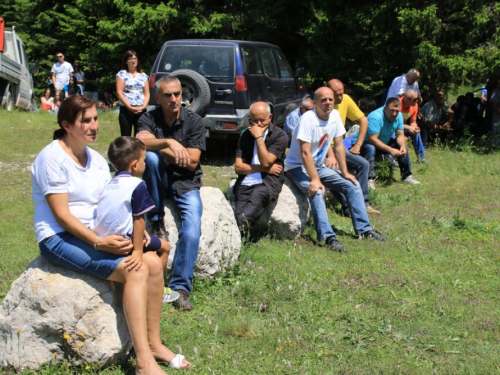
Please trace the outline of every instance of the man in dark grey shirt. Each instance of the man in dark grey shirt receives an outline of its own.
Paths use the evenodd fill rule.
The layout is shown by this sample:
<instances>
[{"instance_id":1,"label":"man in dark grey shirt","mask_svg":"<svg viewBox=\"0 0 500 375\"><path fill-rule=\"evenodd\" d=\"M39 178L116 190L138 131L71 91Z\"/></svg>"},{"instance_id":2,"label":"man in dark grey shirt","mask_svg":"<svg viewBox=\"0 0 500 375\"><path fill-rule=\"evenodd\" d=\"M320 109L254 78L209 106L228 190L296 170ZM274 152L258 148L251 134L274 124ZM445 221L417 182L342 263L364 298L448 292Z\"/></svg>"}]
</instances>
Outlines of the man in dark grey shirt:
<instances>
[{"instance_id":1,"label":"man in dark grey shirt","mask_svg":"<svg viewBox=\"0 0 500 375\"><path fill-rule=\"evenodd\" d=\"M189 300L195 263L198 255L201 227L202 205L200 194L202 172L200 162L201 152L205 150L205 131L202 119L199 115L181 106L182 90L179 80L174 77L164 77L155 83L155 97L159 107L152 111L144 113L139 119L137 137L145 143L147 148L146 159L146 169L143 176L156 208L146 214L152 226L152 234L160 238L167 238L163 223L164 211L163 199L169 194L177 204L182 222L173 262L171 279L168 286L179 293L181 297L173 304L181 310L192 310L193 306Z\"/></svg>"},{"instance_id":2,"label":"man in dark grey shirt","mask_svg":"<svg viewBox=\"0 0 500 375\"><path fill-rule=\"evenodd\" d=\"M276 201L281 190L284 180L283 168L284 156L288 141L286 133L280 128L271 123L272 115L269 105L264 102L255 102L250 108L250 123L240 136L235 161L235 172L239 175L234 187L236 210L235 208L236 219L242 236L246 234L249 228L263 213L270 202Z\"/></svg>"}]
</instances>

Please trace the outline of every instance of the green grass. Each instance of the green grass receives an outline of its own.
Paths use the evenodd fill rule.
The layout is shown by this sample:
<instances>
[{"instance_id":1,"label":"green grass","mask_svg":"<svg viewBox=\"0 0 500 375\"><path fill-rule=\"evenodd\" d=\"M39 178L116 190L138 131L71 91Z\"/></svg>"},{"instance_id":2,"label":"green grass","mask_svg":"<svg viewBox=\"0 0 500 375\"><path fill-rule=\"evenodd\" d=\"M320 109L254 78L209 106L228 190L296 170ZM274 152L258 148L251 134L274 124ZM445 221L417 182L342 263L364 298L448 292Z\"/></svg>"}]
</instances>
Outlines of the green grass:
<instances>
[{"instance_id":1,"label":"green grass","mask_svg":"<svg viewBox=\"0 0 500 375\"><path fill-rule=\"evenodd\" d=\"M182 351L193 364L191 374L500 374L500 327L499 292L500 288L498 240L500 236L500 155L464 142L458 147L437 147L429 150L426 165L413 164L413 175L424 184L420 186L408 186L385 179L371 195L372 203L384 213L371 219L375 228L390 238L390 243L355 240L351 220L335 215L335 205L330 205L331 221L349 253L337 254L314 244L315 232L309 225L304 237L295 241L278 241L269 236L255 243L245 243L239 262L231 271L211 281L195 281L192 299L196 309L189 313L181 313L166 305L162 312L162 338L173 351ZM2 246L0 260L0 297L5 297L11 284L38 253L32 226L33 209L31 200L29 167L36 153L50 141L55 117L40 113L0 112L0 165L2 197L0 204L0 239ZM204 184L225 189L233 173L230 154L203 158ZM92 373L134 374L133 355L125 366L100 369L94 365L71 369L63 364L45 367L36 373L46 374ZM99 143L94 147L103 153L118 132L117 116L105 114L100 117L101 129ZM393 178L399 182L399 171L396 167Z\"/></svg>"}]
</instances>

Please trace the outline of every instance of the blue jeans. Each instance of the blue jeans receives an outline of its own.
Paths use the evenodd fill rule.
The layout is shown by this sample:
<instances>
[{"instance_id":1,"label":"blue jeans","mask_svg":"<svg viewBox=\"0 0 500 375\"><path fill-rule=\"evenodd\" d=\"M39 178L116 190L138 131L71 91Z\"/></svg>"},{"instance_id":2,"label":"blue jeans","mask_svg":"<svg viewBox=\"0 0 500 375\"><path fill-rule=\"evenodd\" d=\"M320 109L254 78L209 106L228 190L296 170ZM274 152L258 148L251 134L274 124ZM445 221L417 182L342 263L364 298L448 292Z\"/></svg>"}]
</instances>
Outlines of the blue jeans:
<instances>
[{"instance_id":1,"label":"blue jeans","mask_svg":"<svg viewBox=\"0 0 500 375\"><path fill-rule=\"evenodd\" d=\"M360 155L352 154L346 147L346 164L349 172L355 175L358 182L362 190L365 206L369 206L368 178L369 170L369 162L364 158ZM334 194L337 199L341 204L344 214L350 213L348 203L346 197L342 193L338 192L334 192Z\"/></svg>"},{"instance_id":2,"label":"blue jeans","mask_svg":"<svg viewBox=\"0 0 500 375\"><path fill-rule=\"evenodd\" d=\"M143 178L148 187L148 191L152 198L155 205L155 208L146 214L149 221L159 221L163 220L165 207L163 202L167 194L173 198L179 211L181 220L181 227L172 266L172 276L169 283L169 287L175 290L183 289L189 294L192 290L191 286L194 273L195 262L197 258L199 249L199 243L201 235L201 219L203 208L199 190L192 190L181 195L178 194L173 183L168 178L165 167L166 167L163 157L157 151L148 151L146 154L146 167Z\"/></svg>"},{"instance_id":3,"label":"blue jeans","mask_svg":"<svg viewBox=\"0 0 500 375\"><path fill-rule=\"evenodd\" d=\"M338 172L324 166L320 166L317 170L320 179L325 188L342 193L347 199L355 232L360 234L372 229L367 215L362 191L359 183L356 185L342 177ZM308 196L310 203L318 241L322 241L335 234L329 220L325 202L322 191L318 190L314 196ZM308 189L311 181L303 166L286 171L286 175L304 194L308 195Z\"/></svg>"},{"instance_id":4,"label":"blue jeans","mask_svg":"<svg viewBox=\"0 0 500 375\"><path fill-rule=\"evenodd\" d=\"M367 141L365 141L362 146L360 151L362 156L367 159L370 165L369 175L369 179L375 179L376 175L374 169L375 157L378 152L375 146L371 144ZM397 159L400 169L401 175L401 179L404 180L412 174L411 169L411 164L408 152L403 156L402 156ZM400 149L400 146L396 142L396 140L391 138L388 144L390 147Z\"/></svg>"},{"instance_id":5,"label":"blue jeans","mask_svg":"<svg viewBox=\"0 0 500 375\"><path fill-rule=\"evenodd\" d=\"M93 246L86 243L68 232L60 232L39 242L40 253L49 263L61 266L76 272L84 273L102 279L108 279L117 267L126 257L116 255L102 251L96 251Z\"/></svg>"},{"instance_id":6,"label":"blue jeans","mask_svg":"<svg viewBox=\"0 0 500 375\"><path fill-rule=\"evenodd\" d=\"M420 132L414 135L411 135L406 129L404 132L405 136L410 136L412 140L412 142L417 158L420 156L421 157L425 157L426 155L424 146Z\"/></svg>"}]
</instances>

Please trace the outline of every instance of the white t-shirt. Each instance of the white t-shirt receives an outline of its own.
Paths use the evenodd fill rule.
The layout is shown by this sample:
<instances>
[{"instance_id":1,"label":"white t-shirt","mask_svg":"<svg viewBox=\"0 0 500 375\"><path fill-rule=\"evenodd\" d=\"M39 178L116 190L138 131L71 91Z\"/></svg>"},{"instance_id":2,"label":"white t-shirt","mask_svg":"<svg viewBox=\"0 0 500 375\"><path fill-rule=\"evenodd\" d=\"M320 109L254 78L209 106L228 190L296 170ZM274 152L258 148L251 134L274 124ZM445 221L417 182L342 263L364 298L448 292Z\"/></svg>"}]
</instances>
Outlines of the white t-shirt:
<instances>
[{"instance_id":1,"label":"white t-shirt","mask_svg":"<svg viewBox=\"0 0 500 375\"><path fill-rule=\"evenodd\" d=\"M58 62L54 64L51 71L55 74L56 82L52 82L57 90L62 90L65 86L69 84L70 80L70 73L74 72L72 65L66 61L62 64Z\"/></svg>"},{"instance_id":2,"label":"white t-shirt","mask_svg":"<svg viewBox=\"0 0 500 375\"><path fill-rule=\"evenodd\" d=\"M90 148L86 148L88 159L86 168L80 166L63 150L58 140L54 140L42 150L36 158L32 168L32 193L35 209L34 223L36 236L38 242L64 230L57 222L45 198L46 194L68 194L70 212L85 225L90 228L94 219L98 200L105 186L111 178L107 161L99 154Z\"/></svg>"},{"instance_id":3,"label":"white t-shirt","mask_svg":"<svg viewBox=\"0 0 500 375\"><path fill-rule=\"evenodd\" d=\"M315 109L305 113L301 116L300 123L293 136L290 147L285 160L285 172L303 165L301 154L301 149L299 140L311 144L311 154L314 162L317 168L321 167L325 162L329 148L334 138L340 137L345 134L345 129L343 123L337 110L333 110L330 114L329 118L325 121L320 119L317 114Z\"/></svg>"},{"instance_id":4,"label":"white t-shirt","mask_svg":"<svg viewBox=\"0 0 500 375\"><path fill-rule=\"evenodd\" d=\"M410 85L407 80L406 78L406 74L403 74L403 75L395 78L392 83L388 91L388 93L387 98L394 97L398 97L406 92L406 90L411 89L415 90L420 96L419 86L417 81Z\"/></svg>"},{"instance_id":5,"label":"white t-shirt","mask_svg":"<svg viewBox=\"0 0 500 375\"><path fill-rule=\"evenodd\" d=\"M125 237L131 236L133 232L132 196L134 191L137 187L143 181L139 178L128 175L115 176L106 186L99 200L96 216L92 229L98 236L103 237L110 235L121 235Z\"/></svg>"},{"instance_id":6,"label":"white t-shirt","mask_svg":"<svg viewBox=\"0 0 500 375\"><path fill-rule=\"evenodd\" d=\"M260 172L255 172L257 173L253 173L246 175L241 184L243 186L252 186L257 184L261 184L263 183L262 176ZM254 141L254 147L253 156L251 164L261 165L259 158L258 157L257 145L257 142L264 142L268 132L268 129L266 129L262 136L262 140L258 139L259 140Z\"/></svg>"}]
</instances>

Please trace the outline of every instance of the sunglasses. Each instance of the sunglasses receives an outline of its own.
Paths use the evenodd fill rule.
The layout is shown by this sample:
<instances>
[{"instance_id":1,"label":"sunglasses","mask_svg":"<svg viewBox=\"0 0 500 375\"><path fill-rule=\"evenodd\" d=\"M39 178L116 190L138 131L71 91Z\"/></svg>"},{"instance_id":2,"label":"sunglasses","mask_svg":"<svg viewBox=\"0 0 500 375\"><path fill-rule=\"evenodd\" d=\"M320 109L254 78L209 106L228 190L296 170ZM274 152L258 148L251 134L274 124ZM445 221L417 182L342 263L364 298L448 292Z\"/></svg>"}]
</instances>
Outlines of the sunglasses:
<instances>
[{"instance_id":1,"label":"sunglasses","mask_svg":"<svg viewBox=\"0 0 500 375\"><path fill-rule=\"evenodd\" d=\"M180 96L182 92L181 91L177 91L175 92L171 92L173 93L167 92L162 94L166 97L169 98L173 95L173 96L178 97Z\"/></svg>"},{"instance_id":2,"label":"sunglasses","mask_svg":"<svg viewBox=\"0 0 500 375\"><path fill-rule=\"evenodd\" d=\"M418 101L418 97L413 98L409 98L407 97L405 98L409 101L416 102Z\"/></svg>"}]
</instances>

